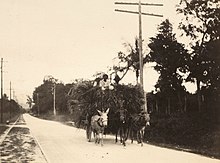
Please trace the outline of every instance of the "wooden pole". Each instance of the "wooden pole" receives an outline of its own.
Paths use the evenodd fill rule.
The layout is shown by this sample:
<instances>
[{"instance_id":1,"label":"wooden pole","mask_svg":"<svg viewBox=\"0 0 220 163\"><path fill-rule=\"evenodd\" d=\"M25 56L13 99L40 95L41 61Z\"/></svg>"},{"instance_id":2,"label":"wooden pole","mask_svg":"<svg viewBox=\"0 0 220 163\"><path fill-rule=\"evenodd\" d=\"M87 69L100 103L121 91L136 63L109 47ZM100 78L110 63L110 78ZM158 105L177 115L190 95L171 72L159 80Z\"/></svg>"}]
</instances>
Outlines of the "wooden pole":
<instances>
[{"instance_id":1,"label":"wooden pole","mask_svg":"<svg viewBox=\"0 0 220 163\"><path fill-rule=\"evenodd\" d=\"M10 82L10 88L9 101L9 109L10 119L11 117L11 110L12 112L11 105L11 80Z\"/></svg>"},{"instance_id":2,"label":"wooden pole","mask_svg":"<svg viewBox=\"0 0 220 163\"><path fill-rule=\"evenodd\" d=\"M54 83L53 96L54 100L53 101L53 112L55 116L56 114L56 103L55 105L56 97L56 83Z\"/></svg>"},{"instance_id":3,"label":"wooden pole","mask_svg":"<svg viewBox=\"0 0 220 163\"><path fill-rule=\"evenodd\" d=\"M1 123L3 123L3 58L1 58Z\"/></svg>"},{"instance_id":4,"label":"wooden pole","mask_svg":"<svg viewBox=\"0 0 220 163\"><path fill-rule=\"evenodd\" d=\"M142 106L142 110L146 111L147 113L147 104L146 95L144 89L143 71L143 60L142 45L142 17L141 4L141 0L139 0L138 10L139 16L139 58L140 74L140 81L141 91L143 92L144 100L144 105Z\"/></svg>"}]
</instances>

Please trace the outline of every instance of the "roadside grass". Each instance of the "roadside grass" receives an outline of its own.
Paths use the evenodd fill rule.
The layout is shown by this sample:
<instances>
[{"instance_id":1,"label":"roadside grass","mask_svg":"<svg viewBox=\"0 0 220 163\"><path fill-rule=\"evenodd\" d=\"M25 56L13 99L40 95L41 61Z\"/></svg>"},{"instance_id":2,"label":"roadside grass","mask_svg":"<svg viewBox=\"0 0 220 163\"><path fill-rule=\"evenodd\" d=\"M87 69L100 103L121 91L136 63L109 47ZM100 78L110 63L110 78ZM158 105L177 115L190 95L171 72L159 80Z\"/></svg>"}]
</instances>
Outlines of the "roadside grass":
<instances>
[{"instance_id":1,"label":"roadside grass","mask_svg":"<svg viewBox=\"0 0 220 163\"><path fill-rule=\"evenodd\" d=\"M13 123L16 121L16 123L6 136L2 143L0 145L0 162L35 162L46 163L45 157L43 155L39 147L36 143L33 137L30 133L30 131L27 127L22 115L21 115L16 114L18 115L16 115L10 119L10 122ZM10 126L4 124L0 126L4 129L4 132Z\"/></svg>"},{"instance_id":2,"label":"roadside grass","mask_svg":"<svg viewBox=\"0 0 220 163\"><path fill-rule=\"evenodd\" d=\"M13 127L11 131L9 133L6 138L0 146L0 153L1 157L0 158L0 162L37 162L46 163L45 159L42 154L40 150L35 142L34 138L30 135L30 132L28 128L24 127Z\"/></svg>"},{"instance_id":3,"label":"roadside grass","mask_svg":"<svg viewBox=\"0 0 220 163\"><path fill-rule=\"evenodd\" d=\"M8 119L10 123L11 123L15 122L20 115L19 114L15 114L3 113L3 124L0 124L0 136L9 128L6 124L6 122Z\"/></svg>"},{"instance_id":4,"label":"roadside grass","mask_svg":"<svg viewBox=\"0 0 220 163\"><path fill-rule=\"evenodd\" d=\"M0 136L10 127L3 125L5 126L0 125Z\"/></svg>"},{"instance_id":5,"label":"roadside grass","mask_svg":"<svg viewBox=\"0 0 220 163\"><path fill-rule=\"evenodd\" d=\"M166 117L162 117L152 116L152 121L150 127L146 128L145 137L145 141L147 141L151 144L157 145L178 150L190 152L200 154L206 156L215 158L220 159L220 127L219 122L214 120L214 118L206 114L189 114L191 115L183 114L179 114L177 115L171 115Z\"/></svg>"}]
</instances>

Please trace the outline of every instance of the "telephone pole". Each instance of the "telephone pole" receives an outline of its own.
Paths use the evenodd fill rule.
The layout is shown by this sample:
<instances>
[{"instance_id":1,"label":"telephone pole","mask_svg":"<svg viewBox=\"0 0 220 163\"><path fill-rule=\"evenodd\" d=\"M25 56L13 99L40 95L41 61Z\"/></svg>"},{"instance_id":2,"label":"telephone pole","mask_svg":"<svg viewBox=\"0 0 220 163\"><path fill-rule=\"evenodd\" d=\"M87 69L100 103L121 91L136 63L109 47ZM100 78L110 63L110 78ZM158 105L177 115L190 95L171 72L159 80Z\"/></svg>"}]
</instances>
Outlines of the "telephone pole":
<instances>
[{"instance_id":1,"label":"telephone pole","mask_svg":"<svg viewBox=\"0 0 220 163\"><path fill-rule=\"evenodd\" d=\"M9 101L9 109L10 119L11 117L11 80L10 83L10 88Z\"/></svg>"},{"instance_id":2,"label":"telephone pole","mask_svg":"<svg viewBox=\"0 0 220 163\"><path fill-rule=\"evenodd\" d=\"M142 109L147 112L147 102L146 95L144 90L143 75L143 60L142 43L142 15L154 16L159 17L163 17L163 15L156 14L150 13L143 13L141 9L141 8L143 5L150 6L163 6L163 4L158 4L146 3L142 3L141 0L139 0L139 2L138 3L126 2L115 2L115 5L138 5L138 12L132 11L123 10L115 9L115 11L120 12L130 13L134 14L138 14L139 16L139 39L138 43L139 49L139 58L140 74L140 83L141 89L143 93L144 97L144 104Z\"/></svg>"},{"instance_id":3,"label":"telephone pole","mask_svg":"<svg viewBox=\"0 0 220 163\"><path fill-rule=\"evenodd\" d=\"M1 123L3 123L3 58L1 58Z\"/></svg>"},{"instance_id":4,"label":"telephone pole","mask_svg":"<svg viewBox=\"0 0 220 163\"><path fill-rule=\"evenodd\" d=\"M56 114L56 102L55 104L56 100L56 83L54 83L53 92L53 110L55 116Z\"/></svg>"},{"instance_id":5,"label":"telephone pole","mask_svg":"<svg viewBox=\"0 0 220 163\"><path fill-rule=\"evenodd\" d=\"M39 93L37 93L37 111L38 109L37 113L38 111L38 117L40 115L40 111L39 102Z\"/></svg>"}]
</instances>

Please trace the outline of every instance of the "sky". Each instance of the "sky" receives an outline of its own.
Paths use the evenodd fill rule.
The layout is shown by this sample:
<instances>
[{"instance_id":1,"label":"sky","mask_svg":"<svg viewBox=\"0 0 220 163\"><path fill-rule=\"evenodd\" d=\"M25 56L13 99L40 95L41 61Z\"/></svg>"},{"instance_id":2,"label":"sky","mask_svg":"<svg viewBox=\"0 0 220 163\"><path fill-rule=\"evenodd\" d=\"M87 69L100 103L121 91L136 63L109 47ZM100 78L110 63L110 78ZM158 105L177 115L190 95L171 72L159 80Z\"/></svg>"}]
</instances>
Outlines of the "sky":
<instances>
[{"instance_id":1,"label":"sky","mask_svg":"<svg viewBox=\"0 0 220 163\"><path fill-rule=\"evenodd\" d=\"M119 51L127 51L122 43L129 43L134 44L135 37L138 36L138 15L132 14L115 12L114 9L122 9L136 11L138 10L137 6L130 6L114 5L115 0L34 0L0 0L0 57L4 59L3 66L3 81L4 91L9 97L10 80L14 97L21 104L26 104L27 95L31 96L35 88L42 84L45 76L51 75L65 83L70 83L75 79L83 78L86 79L93 79L93 75L99 71L107 72L108 68L116 64L114 59ZM180 0L169 1L171 0L142 0L142 2L149 3L164 3L163 7L142 6L142 11L150 13L163 14L163 18L148 16L142 16L143 49L145 50L149 42L149 38L155 35L157 27L164 19L168 18L175 26L180 17L176 15L175 6ZM146 65L144 72L144 86L146 91L152 91L159 75L153 70L152 65ZM135 77L134 73L130 73L124 80L124 82L131 83L135 83ZM138 0L125 0L122 2L135 2Z\"/></svg>"}]
</instances>

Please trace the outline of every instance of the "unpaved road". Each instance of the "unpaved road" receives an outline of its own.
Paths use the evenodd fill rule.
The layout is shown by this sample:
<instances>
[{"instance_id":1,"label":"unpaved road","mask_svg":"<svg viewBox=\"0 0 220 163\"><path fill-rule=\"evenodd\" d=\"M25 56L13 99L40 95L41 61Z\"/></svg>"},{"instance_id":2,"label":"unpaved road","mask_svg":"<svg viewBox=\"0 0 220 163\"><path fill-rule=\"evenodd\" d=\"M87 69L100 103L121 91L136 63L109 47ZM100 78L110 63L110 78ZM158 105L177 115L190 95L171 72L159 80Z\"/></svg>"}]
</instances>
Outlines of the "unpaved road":
<instances>
[{"instance_id":1,"label":"unpaved road","mask_svg":"<svg viewBox=\"0 0 220 163\"><path fill-rule=\"evenodd\" d=\"M146 144L142 147L135 143L131 145L128 140L126 148L119 144L114 144L114 137L107 135L104 141L104 146L96 145L92 142L87 142L85 136L86 135L84 130L61 124L61 123L39 119L26 114L25 113L24 118L33 135L38 141L47 159L50 163L88 163L132 163L145 162L154 163L220 163L220 160L208 158L203 156L190 153L173 150L159 147L153 146Z\"/></svg>"}]
</instances>

